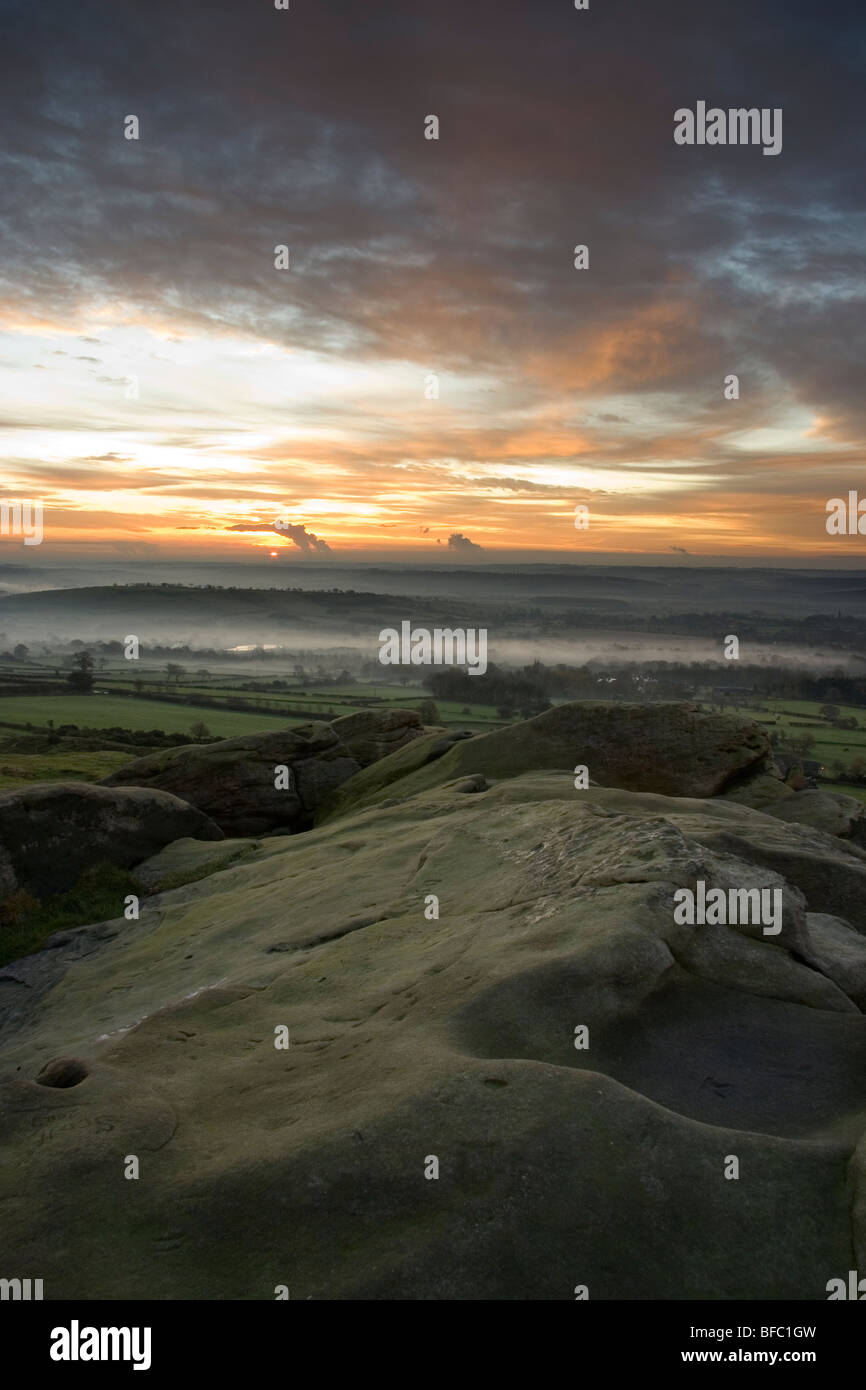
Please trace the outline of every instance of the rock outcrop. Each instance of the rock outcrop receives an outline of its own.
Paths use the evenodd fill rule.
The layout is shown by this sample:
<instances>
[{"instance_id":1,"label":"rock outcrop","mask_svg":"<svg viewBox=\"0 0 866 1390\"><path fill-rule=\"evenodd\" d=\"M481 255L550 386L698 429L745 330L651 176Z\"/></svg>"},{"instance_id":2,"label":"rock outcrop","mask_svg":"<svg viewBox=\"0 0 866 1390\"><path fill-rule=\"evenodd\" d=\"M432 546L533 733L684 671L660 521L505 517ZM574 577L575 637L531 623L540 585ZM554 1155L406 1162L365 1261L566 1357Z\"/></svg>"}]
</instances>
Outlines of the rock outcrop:
<instances>
[{"instance_id":1,"label":"rock outcrop","mask_svg":"<svg viewBox=\"0 0 866 1390\"><path fill-rule=\"evenodd\" d=\"M305 829L322 800L362 767L328 723L315 723L297 728L247 735L209 744L184 746L151 754L120 769L102 781L104 786L143 786L168 791L184 798L212 818L229 836L255 836L279 829ZM277 767L287 767L291 774L285 785L278 785Z\"/></svg>"},{"instance_id":2,"label":"rock outcrop","mask_svg":"<svg viewBox=\"0 0 866 1390\"><path fill-rule=\"evenodd\" d=\"M407 709L390 709L386 710L369 710L343 716L332 721L330 727L340 739L351 756L364 768L396 751L425 733L420 716L416 711Z\"/></svg>"},{"instance_id":3,"label":"rock outcrop","mask_svg":"<svg viewBox=\"0 0 866 1390\"><path fill-rule=\"evenodd\" d=\"M222 840L222 831L205 814L167 792L136 787L111 788L90 783L35 783L0 795L0 898L22 888L41 900L74 886L85 869L103 861L126 869L140 863L174 840L184 837L206 840Z\"/></svg>"},{"instance_id":4,"label":"rock outcrop","mask_svg":"<svg viewBox=\"0 0 866 1390\"><path fill-rule=\"evenodd\" d=\"M818 788L794 791L781 782L787 793L765 801L758 794L753 800L750 794L753 789L749 786L742 788L742 795L731 794L742 802L766 811L779 819L809 826L828 834L852 840L859 845L866 845L866 805L854 797Z\"/></svg>"},{"instance_id":5,"label":"rock outcrop","mask_svg":"<svg viewBox=\"0 0 866 1390\"><path fill-rule=\"evenodd\" d=\"M518 773L519 730L500 781L488 757L469 756L455 778L298 835L244 844L227 857L191 843L164 849L138 871L162 892L145 903L140 921L69 933L48 952L0 971L0 1192L7 1268L39 1271L47 1299L272 1299L275 1284L288 1284L293 1299L573 1300L578 1283L595 1299L825 1299L827 1281L866 1261L866 920L866 855L854 844L736 803L601 787L575 791L570 770L578 761L609 767L601 715L595 743L571 744L567 714L562 743L523 725L534 748L556 746L563 770ZM674 920L674 892L706 887L779 890L784 911L778 935L755 924L687 925ZM712 788L762 757L762 742L728 722L716 736L689 715L698 760L678 759L666 782ZM664 728L628 715L646 735L622 775L643 781ZM430 772L487 742L469 739L417 771ZM120 1174L126 1153L142 1162L133 1202ZM739 1161L739 1180L725 1179L730 1155ZM391 759L418 755L419 738Z\"/></svg>"},{"instance_id":6,"label":"rock outcrop","mask_svg":"<svg viewBox=\"0 0 866 1390\"><path fill-rule=\"evenodd\" d=\"M375 804L385 795L411 795L465 774L477 773L499 780L537 769L564 769L585 765L594 784L679 796L716 797L739 781L765 773L773 764L767 732L754 721L732 714L714 714L688 702L641 705L583 700L561 705L527 721L442 747L442 735L430 734L355 775L324 807L319 818Z\"/></svg>"},{"instance_id":7,"label":"rock outcrop","mask_svg":"<svg viewBox=\"0 0 866 1390\"><path fill-rule=\"evenodd\" d=\"M400 709L371 711L345 716L330 723L318 722L281 731L247 735L202 745L189 745L154 753L134 761L103 779L103 786L147 786L175 793L209 815L226 833L235 836L262 835L278 829L297 830L307 829L318 809L340 785L362 769L425 734L418 712ZM289 785L280 786L274 770L281 765L290 769Z\"/></svg>"}]
</instances>

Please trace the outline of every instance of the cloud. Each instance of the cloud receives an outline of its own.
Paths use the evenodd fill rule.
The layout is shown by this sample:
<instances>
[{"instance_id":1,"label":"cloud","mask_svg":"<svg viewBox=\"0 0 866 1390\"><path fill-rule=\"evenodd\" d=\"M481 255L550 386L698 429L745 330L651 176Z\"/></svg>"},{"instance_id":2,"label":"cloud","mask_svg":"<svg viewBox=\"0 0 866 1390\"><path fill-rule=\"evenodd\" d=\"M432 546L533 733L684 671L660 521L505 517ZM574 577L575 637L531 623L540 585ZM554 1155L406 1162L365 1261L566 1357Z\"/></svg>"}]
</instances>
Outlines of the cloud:
<instances>
[{"instance_id":1,"label":"cloud","mask_svg":"<svg viewBox=\"0 0 866 1390\"><path fill-rule=\"evenodd\" d=\"M670 545L670 550L680 553L684 555L688 555L691 553L689 551L682 547L674 545Z\"/></svg>"},{"instance_id":2,"label":"cloud","mask_svg":"<svg viewBox=\"0 0 866 1390\"><path fill-rule=\"evenodd\" d=\"M300 549L305 553L318 552L328 552L332 549L324 540L307 531L305 525L286 522L276 521L272 528L277 533L288 538Z\"/></svg>"},{"instance_id":3,"label":"cloud","mask_svg":"<svg viewBox=\"0 0 866 1390\"><path fill-rule=\"evenodd\" d=\"M331 548L325 540L308 531L305 524L296 524L279 520L275 522L255 521L234 524L223 529L232 532L263 534L273 532L289 540L305 554L330 552Z\"/></svg>"},{"instance_id":4,"label":"cloud","mask_svg":"<svg viewBox=\"0 0 866 1390\"><path fill-rule=\"evenodd\" d=\"M340 547L368 544L371 528L395 527L428 554L456 515L488 545L571 545L574 496L611 499L592 534L618 545L663 544L681 516L697 551L719 536L822 544L820 487L845 493L847 466L866 441L861 369L866 339L857 245L862 219L857 7L839 0L832 25L804 0L737 0L696 13L693 0L665 0L662 25L636 4L626 26L604 5L590 25L563 0L477 0L477 22L461 0L360 8L344 0L311 7L302 27L262 7L210 0L205 33L188 6L160 0L141 6L51 6L51 44L42 7L12 0L15 21L0 59L0 119L17 132L15 157L0 158L5 203L0 229L0 319L15 333L100 345L104 376L52 363L63 397L38 382L7 414L18 439L47 419L51 431L30 450L60 489L66 464L100 436L131 455L129 494L148 486L181 515L223 527L223 517L286 501L283 478L292 477L292 508ZM673 110L703 95L723 105L784 106L785 150L775 161L752 149L676 149ZM737 445L735 434L790 423L787 440L758 455ZM421 373L441 373L442 400L420 417ZM305 352L334 367L333 390L298 370ZM307 555L328 545L303 524L286 538ZM141 404L101 385L121 386L145 364ZM161 374L152 336L177 346L177 364ZM142 141L124 142L119 113L142 115ZM424 112L441 115L441 142L422 140ZM204 450L221 451L234 471L201 470ZM274 271L273 245L291 246L292 272ZM723 401L726 372L741 375L742 400ZM466 556L482 549L460 532L446 550ZM574 242L590 246L590 270L574 271ZM618 479L646 483L623 501ZM122 487L106 458L105 489ZM575 42L581 46L581 82L574 82Z\"/></svg>"},{"instance_id":5,"label":"cloud","mask_svg":"<svg viewBox=\"0 0 866 1390\"><path fill-rule=\"evenodd\" d=\"M447 544L448 549L463 556L479 553L483 552L483 547L460 533L452 533L449 537Z\"/></svg>"}]
</instances>

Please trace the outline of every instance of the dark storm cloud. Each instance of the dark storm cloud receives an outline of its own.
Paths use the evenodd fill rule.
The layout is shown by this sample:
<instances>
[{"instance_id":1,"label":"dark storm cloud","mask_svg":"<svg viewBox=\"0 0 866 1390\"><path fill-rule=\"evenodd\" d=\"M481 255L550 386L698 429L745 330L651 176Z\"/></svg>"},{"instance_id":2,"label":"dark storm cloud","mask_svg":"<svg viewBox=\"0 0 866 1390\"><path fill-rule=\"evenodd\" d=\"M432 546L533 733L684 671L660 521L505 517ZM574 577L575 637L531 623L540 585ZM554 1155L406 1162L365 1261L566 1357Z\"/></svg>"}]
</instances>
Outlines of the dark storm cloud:
<instances>
[{"instance_id":1,"label":"dark storm cloud","mask_svg":"<svg viewBox=\"0 0 866 1390\"><path fill-rule=\"evenodd\" d=\"M541 401L549 390L713 394L727 371L739 373L748 409L773 408L786 393L823 417L839 439L851 438L864 421L860 365L866 348L855 217L862 214L862 123L857 121L863 41L854 4L838 3L829 14L807 0L735 0L721 8L677 0L575 11L566 0L449 0L360 5L354 0L276 11L267 3L29 3L8 5L0 117L14 141L1 165L7 218L0 226L5 306L11 317L61 320L94 298L117 300L170 323L243 330L275 341L376 358L406 357L441 370L485 367ZM783 107L785 147L774 160L751 148L676 148L672 138L674 109L700 99L726 106ZM142 122L139 142L122 139L122 119L133 112ZM292 271L274 270L273 247L291 246ZM590 270L572 269L576 243L590 245ZM422 139L428 112L441 119L439 142Z\"/></svg>"}]
</instances>

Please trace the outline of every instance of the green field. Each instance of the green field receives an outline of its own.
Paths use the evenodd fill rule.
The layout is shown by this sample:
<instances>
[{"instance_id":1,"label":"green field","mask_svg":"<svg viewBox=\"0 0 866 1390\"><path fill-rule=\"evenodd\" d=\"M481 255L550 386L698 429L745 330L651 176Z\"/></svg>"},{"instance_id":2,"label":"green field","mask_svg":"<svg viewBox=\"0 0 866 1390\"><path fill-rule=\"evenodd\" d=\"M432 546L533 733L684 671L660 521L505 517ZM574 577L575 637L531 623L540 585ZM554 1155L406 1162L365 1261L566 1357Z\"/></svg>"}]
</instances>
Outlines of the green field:
<instances>
[{"instance_id":1,"label":"green field","mask_svg":"<svg viewBox=\"0 0 866 1390\"><path fill-rule=\"evenodd\" d=\"M87 717L86 727L162 728L167 732L188 732L190 724L201 720L216 734L227 736L257 727L293 726L311 719L330 719L370 709L416 708L433 697L415 678L404 685L399 679L370 683L352 679L337 685L317 683L312 671L301 681L290 667L265 663L213 663L204 677L189 663L178 681L168 677L165 664L131 663L116 659L93 671L94 690L88 698L56 694L32 697L0 694L0 720L18 723L22 700L41 711L49 699L56 708L84 698L94 702L123 701L123 708L135 709L151 704L165 715L144 716L144 724L118 716L113 706L106 718ZM436 700L440 724L482 730L503 724L493 705ZM59 669L53 663L26 662L2 671L4 679L55 680ZM274 680L285 682L287 689L248 690L242 687L249 682L267 686ZM176 715L182 701L201 697L204 703L189 706L189 719ZM70 722L85 726L79 717L49 713L55 724ZM43 722L42 714L24 715L24 721ZM245 700L253 709L232 707L231 701ZM257 716L255 707L266 712ZM206 702L217 700L216 708Z\"/></svg>"},{"instance_id":2,"label":"green field","mask_svg":"<svg viewBox=\"0 0 866 1390\"><path fill-rule=\"evenodd\" d=\"M759 722L769 731L778 733L780 750L787 749L789 740L807 733L814 735L815 743L803 756L824 764L828 776L832 775L833 764L838 762L848 769L857 758L866 759L866 709L838 705L842 718L856 718L860 727L853 729L840 729L828 724L820 714L821 705L815 702L782 699L764 701L758 706L744 704L736 708L738 712ZM855 794L855 788L839 788Z\"/></svg>"},{"instance_id":3,"label":"green field","mask_svg":"<svg viewBox=\"0 0 866 1390\"><path fill-rule=\"evenodd\" d=\"M57 752L41 754L5 752L0 748L0 793L36 781L99 781L110 773L134 760L137 754L106 750Z\"/></svg>"},{"instance_id":4,"label":"green field","mask_svg":"<svg viewBox=\"0 0 866 1390\"><path fill-rule=\"evenodd\" d=\"M787 699L765 701L767 706L778 712L787 712L797 718L822 719L820 712L822 704L816 702ZM833 703L843 717L852 717L866 724L866 708L848 706L834 702L827 703Z\"/></svg>"},{"instance_id":5,"label":"green field","mask_svg":"<svg viewBox=\"0 0 866 1390\"><path fill-rule=\"evenodd\" d=\"M220 700L240 698L261 706L308 711L311 717L321 717L333 709L333 717L379 707L413 708L432 698L428 691L417 685L408 686L355 684L333 687L310 684L281 691L251 691L242 689L223 674L210 682L198 681L180 681L175 690L183 697L200 695ZM463 702L435 701L444 723L469 720L482 723L501 723L494 708L489 705L473 703L467 706L469 713L463 716ZM96 677L96 686L118 691L134 689L132 681L108 678L104 675ZM206 713L201 716L207 722Z\"/></svg>"},{"instance_id":6,"label":"green field","mask_svg":"<svg viewBox=\"0 0 866 1390\"><path fill-rule=\"evenodd\" d=\"M188 705L118 696L104 696L103 695L12 696L0 698L0 721L6 724L44 726L52 719L55 726L74 724L82 728L103 728L120 727L140 731L157 729L170 733L189 733L191 725L200 721L206 724L212 734L226 738L258 730L284 728L304 722L270 715L219 709L204 709Z\"/></svg>"}]
</instances>

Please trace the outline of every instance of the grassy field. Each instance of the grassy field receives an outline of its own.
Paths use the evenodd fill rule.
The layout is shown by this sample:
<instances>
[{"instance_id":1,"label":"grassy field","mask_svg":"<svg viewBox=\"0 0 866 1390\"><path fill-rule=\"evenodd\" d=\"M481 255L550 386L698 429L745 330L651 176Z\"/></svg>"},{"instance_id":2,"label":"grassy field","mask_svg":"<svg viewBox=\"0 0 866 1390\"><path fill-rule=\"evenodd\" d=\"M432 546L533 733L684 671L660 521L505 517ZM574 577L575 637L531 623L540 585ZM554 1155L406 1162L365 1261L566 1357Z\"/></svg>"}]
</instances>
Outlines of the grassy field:
<instances>
[{"instance_id":1,"label":"grassy field","mask_svg":"<svg viewBox=\"0 0 866 1390\"><path fill-rule=\"evenodd\" d=\"M377 707L415 708L432 697L420 686L377 685L357 684L338 686L295 685L284 691L248 691L240 688L240 681L251 677L238 675L236 684L224 674L215 677L210 681L180 681L176 688L178 694L186 697L200 695L221 701L239 697L266 708L301 710L313 717L335 717ZM469 723L483 725L501 723L493 706L474 703L466 706L459 702L435 701L443 724ZM97 676L96 686L112 690L134 690L132 681ZM200 717L208 723L206 711Z\"/></svg>"},{"instance_id":2,"label":"grassy field","mask_svg":"<svg viewBox=\"0 0 866 1390\"><path fill-rule=\"evenodd\" d=\"M250 732L298 726L310 719L331 719L366 709L417 708L431 696L418 685L354 683L338 687L296 684L284 691L242 691L239 682L252 679L292 679L285 670L272 673L215 671L209 680L191 677L178 684L179 697L200 695L227 702L218 708L119 693L132 690L132 677L123 665L115 670L96 673L96 692L90 695L9 696L0 698L0 721L21 727L72 724L84 729L120 727L138 731L161 730L168 734L189 734L194 723L204 723L212 736L226 738ZM824 763L826 778L839 777L859 759L866 761L866 710L839 706L840 716L857 720L856 729L839 729L825 721L816 702L782 699L738 705L736 711L760 722L777 737L780 750L789 750L791 741L810 733L815 741L805 757ZM4 755L0 749L0 791L33 780L73 778L94 781L122 764L127 755L108 752L53 752ZM436 701L440 724L480 731L503 726L496 710L489 705ZM230 708L228 700L242 698L275 713ZM277 711L296 710L291 716ZM106 688L118 693L97 693ZM857 787L845 789L857 795ZM146 672L135 673L147 680Z\"/></svg>"},{"instance_id":3,"label":"grassy field","mask_svg":"<svg viewBox=\"0 0 866 1390\"><path fill-rule=\"evenodd\" d=\"M203 676L190 664L177 682L168 676L165 663L131 662L115 659L93 672L94 688L91 697L58 694L30 697L0 694L0 721L41 723L49 717L57 724L69 722L88 727L162 728L167 732L188 732L191 724L200 720L219 736L273 727L272 719L284 727L314 719L330 719L374 708L417 708L432 696L419 682L384 681L373 683L351 680L339 685L317 683L312 671L301 681L291 667L268 663L213 663ZM503 724L494 707L488 704L441 701L436 702L442 724L481 730ZM27 661L4 669L3 678L54 681L65 672L52 663ZM88 700L87 720L60 711L83 697ZM249 682L266 685L275 680L285 683L286 689L247 690L242 687ZM216 708L207 703L188 706L188 717L177 712L185 699L218 700ZM117 706L106 706L106 717L89 716L97 701L121 701ZM229 702L240 699L264 711L260 716L254 710L233 708ZM138 711L148 706L165 714L143 715L145 723L138 722ZM25 699L37 712L18 719ZM125 709L137 711L135 720L122 717ZM42 715L48 700L53 711ZM176 703L165 699L177 695Z\"/></svg>"},{"instance_id":4,"label":"grassy field","mask_svg":"<svg viewBox=\"0 0 866 1390\"><path fill-rule=\"evenodd\" d=\"M784 700L766 700L758 706L738 706L739 712L760 722L771 732L775 731L779 736L780 749L787 749L790 739L809 733L815 737L814 745L804 756L824 764L828 776L832 775L833 765L838 762L847 768L858 758L866 758L866 710L838 705L841 717L856 719L860 727L853 729L842 729L831 726L820 714L821 707L817 702Z\"/></svg>"},{"instance_id":5,"label":"grassy field","mask_svg":"<svg viewBox=\"0 0 866 1390\"><path fill-rule=\"evenodd\" d=\"M93 694L81 695L10 696L0 699L0 721L23 726L27 723L44 727L50 719L57 726L73 723L81 728L108 728L117 726L140 731L155 729L173 733L189 733L191 725L200 721L206 724L211 733L226 738L248 732L286 727L304 721L242 711L199 708L178 703Z\"/></svg>"},{"instance_id":6,"label":"grassy field","mask_svg":"<svg viewBox=\"0 0 866 1390\"><path fill-rule=\"evenodd\" d=\"M796 718L823 720L820 710L823 706L816 702L782 699L784 700L766 701L767 705L777 711L789 714ZM866 726L866 709L836 704L842 717L853 717Z\"/></svg>"},{"instance_id":7,"label":"grassy field","mask_svg":"<svg viewBox=\"0 0 866 1390\"><path fill-rule=\"evenodd\" d=\"M38 781L98 781L112 772L134 760L136 754L108 750L56 752L41 754L8 753L0 750L0 792Z\"/></svg>"}]
</instances>

